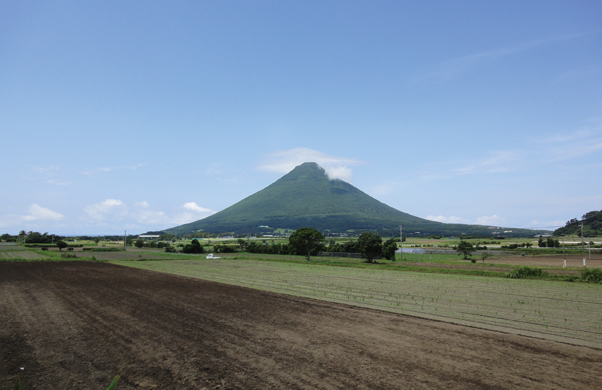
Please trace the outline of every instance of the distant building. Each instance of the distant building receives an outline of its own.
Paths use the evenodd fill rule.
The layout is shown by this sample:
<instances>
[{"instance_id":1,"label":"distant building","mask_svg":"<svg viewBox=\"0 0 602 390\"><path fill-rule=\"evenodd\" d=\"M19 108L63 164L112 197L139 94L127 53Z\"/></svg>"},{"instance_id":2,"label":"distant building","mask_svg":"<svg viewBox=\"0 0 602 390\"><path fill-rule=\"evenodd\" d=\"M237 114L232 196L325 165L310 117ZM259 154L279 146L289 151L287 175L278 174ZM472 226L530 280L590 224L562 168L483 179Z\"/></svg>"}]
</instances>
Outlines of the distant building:
<instances>
[{"instance_id":1,"label":"distant building","mask_svg":"<svg viewBox=\"0 0 602 390\"><path fill-rule=\"evenodd\" d=\"M405 253L422 254L426 254L426 252L424 249L414 248L401 248L397 250L396 249L395 253Z\"/></svg>"},{"instance_id":2,"label":"distant building","mask_svg":"<svg viewBox=\"0 0 602 390\"><path fill-rule=\"evenodd\" d=\"M138 237L141 239L157 239L161 236L159 235L139 235Z\"/></svg>"}]
</instances>

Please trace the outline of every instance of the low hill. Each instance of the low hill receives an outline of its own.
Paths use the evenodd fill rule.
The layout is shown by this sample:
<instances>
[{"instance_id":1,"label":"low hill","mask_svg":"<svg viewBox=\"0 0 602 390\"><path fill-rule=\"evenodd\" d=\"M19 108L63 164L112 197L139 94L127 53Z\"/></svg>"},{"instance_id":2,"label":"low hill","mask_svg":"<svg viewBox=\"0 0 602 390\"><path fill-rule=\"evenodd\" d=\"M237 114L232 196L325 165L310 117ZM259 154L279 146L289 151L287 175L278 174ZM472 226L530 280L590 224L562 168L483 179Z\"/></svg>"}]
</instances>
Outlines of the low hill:
<instances>
[{"instance_id":1,"label":"low hill","mask_svg":"<svg viewBox=\"0 0 602 390\"><path fill-rule=\"evenodd\" d=\"M306 226L333 233L344 233L350 231L376 230L382 235L398 235L399 225L403 223L404 231L441 235L457 235L462 234L491 236L494 229L486 226L453 224L447 224L426 220L395 209L371 197L350 184L341 180L330 180L323 169L315 163L304 163L266 188L211 216L191 223L168 229L165 232L179 235L201 231L212 233L256 234L260 232L267 233L277 228L294 229ZM533 235L537 232L525 229L513 229L513 235Z\"/></svg>"},{"instance_id":2,"label":"low hill","mask_svg":"<svg viewBox=\"0 0 602 390\"><path fill-rule=\"evenodd\" d=\"M572 219L567 222L565 226L554 231L554 235L562 236L569 235L581 235L581 226L583 222L583 234L585 237L602 236L602 210L600 211L592 211L583 215L581 220Z\"/></svg>"}]
</instances>

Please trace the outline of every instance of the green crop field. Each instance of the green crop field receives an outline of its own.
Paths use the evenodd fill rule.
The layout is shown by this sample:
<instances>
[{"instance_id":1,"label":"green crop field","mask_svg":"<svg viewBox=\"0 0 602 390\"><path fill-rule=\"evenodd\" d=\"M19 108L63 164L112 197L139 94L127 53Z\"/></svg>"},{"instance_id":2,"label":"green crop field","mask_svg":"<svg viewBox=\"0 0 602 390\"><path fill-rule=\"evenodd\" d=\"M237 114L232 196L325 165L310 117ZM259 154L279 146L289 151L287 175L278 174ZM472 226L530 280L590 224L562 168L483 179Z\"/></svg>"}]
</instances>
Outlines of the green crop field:
<instances>
[{"instance_id":1,"label":"green crop field","mask_svg":"<svg viewBox=\"0 0 602 390\"><path fill-rule=\"evenodd\" d=\"M602 286L598 284L573 283L536 280L518 280L457 275L395 272L385 270L323 266L295 263L253 260L221 259L217 260L115 261L117 264L254 288L263 290L388 311L420 317L581 345L602 348Z\"/></svg>"},{"instance_id":2,"label":"green crop field","mask_svg":"<svg viewBox=\"0 0 602 390\"><path fill-rule=\"evenodd\" d=\"M12 245L2 245L0 248L0 261L5 260L41 260L46 257L36 252L20 246Z\"/></svg>"}]
</instances>

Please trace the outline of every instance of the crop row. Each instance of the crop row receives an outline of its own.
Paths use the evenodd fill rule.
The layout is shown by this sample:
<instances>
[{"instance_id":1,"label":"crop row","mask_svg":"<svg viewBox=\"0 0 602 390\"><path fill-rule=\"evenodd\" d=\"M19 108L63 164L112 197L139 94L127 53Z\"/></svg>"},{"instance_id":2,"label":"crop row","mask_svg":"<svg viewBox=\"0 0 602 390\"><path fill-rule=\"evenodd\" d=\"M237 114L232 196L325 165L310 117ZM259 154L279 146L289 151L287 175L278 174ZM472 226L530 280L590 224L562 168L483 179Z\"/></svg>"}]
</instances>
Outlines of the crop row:
<instances>
[{"instance_id":1,"label":"crop row","mask_svg":"<svg viewBox=\"0 0 602 390\"><path fill-rule=\"evenodd\" d=\"M531 280L518 280L476 277L461 275L431 274L350 268L245 260L222 260L194 260L127 262L121 264L208 280L305 297L372 308L421 317L539 337L602 348L602 289L601 285Z\"/></svg>"}]
</instances>

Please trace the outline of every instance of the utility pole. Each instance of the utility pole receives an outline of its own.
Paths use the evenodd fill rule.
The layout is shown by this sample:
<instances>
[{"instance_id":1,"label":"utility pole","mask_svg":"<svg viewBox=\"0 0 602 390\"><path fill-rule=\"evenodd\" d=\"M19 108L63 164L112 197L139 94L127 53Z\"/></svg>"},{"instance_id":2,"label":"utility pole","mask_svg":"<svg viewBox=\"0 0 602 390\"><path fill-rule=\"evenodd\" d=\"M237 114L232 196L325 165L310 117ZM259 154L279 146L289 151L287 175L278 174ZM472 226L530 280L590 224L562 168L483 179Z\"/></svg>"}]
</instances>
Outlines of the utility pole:
<instances>
[{"instance_id":1,"label":"utility pole","mask_svg":"<svg viewBox=\"0 0 602 390\"><path fill-rule=\"evenodd\" d=\"M566 255L564 242L564 238L562 239L563 249L563 257L566 264Z\"/></svg>"},{"instance_id":2,"label":"utility pole","mask_svg":"<svg viewBox=\"0 0 602 390\"><path fill-rule=\"evenodd\" d=\"M402 230L402 226L400 223L400 260L403 260L403 239Z\"/></svg>"},{"instance_id":3,"label":"utility pole","mask_svg":"<svg viewBox=\"0 0 602 390\"><path fill-rule=\"evenodd\" d=\"M591 240L588 236L588 259L591 260Z\"/></svg>"},{"instance_id":4,"label":"utility pole","mask_svg":"<svg viewBox=\"0 0 602 390\"><path fill-rule=\"evenodd\" d=\"M583 221L581 221L581 250L584 251L585 251L585 245L583 243Z\"/></svg>"},{"instance_id":5,"label":"utility pole","mask_svg":"<svg viewBox=\"0 0 602 390\"><path fill-rule=\"evenodd\" d=\"M127 230L125 230L124 233L124 250L126 250L126 240Z\"/></svg>"}]
</instances>

